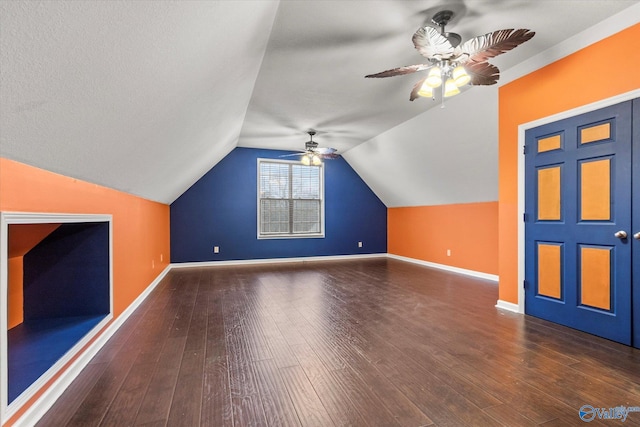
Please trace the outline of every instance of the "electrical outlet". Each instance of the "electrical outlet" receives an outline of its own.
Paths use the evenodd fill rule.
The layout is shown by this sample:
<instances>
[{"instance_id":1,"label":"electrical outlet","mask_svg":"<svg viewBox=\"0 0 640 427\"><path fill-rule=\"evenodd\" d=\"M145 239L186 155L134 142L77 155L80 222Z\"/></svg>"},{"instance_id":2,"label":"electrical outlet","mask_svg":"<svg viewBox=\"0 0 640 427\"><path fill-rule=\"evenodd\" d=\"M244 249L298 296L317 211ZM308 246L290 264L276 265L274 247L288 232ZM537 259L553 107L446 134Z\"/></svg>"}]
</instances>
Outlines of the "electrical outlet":
<instances>
[{"instance_id":1,"label":"electrical outlet","mask_svg":"<svg viewBox=\"0 0 640 427\"><path fill-rule=\"evenodd\" d=\"M447 249L447 255L448 257L451 256L451 250L449 249Z\"/></svg>"},{"instance_id":2,"label":"electrical outlet","mask_svg":"<svg viewBox=\"0 0 640 427\"><path fill-rule=\"evenodd\" d=\"M156 261L152 260L152 269L156 268L155 267L155 262Z\"/></svg>"},{"instance_id":3,"label":"electrical outlet","mask_svg":"<svg viewBox=\"0 0 640 427\"><path fill-rule=\"evenodd\" d=\"M160 260L162 263L163 259L163 254L160 254Z\"/></svg>"},{"instance_id":4,"label":"electrical outlet","mask_svg":"<svg viewBox=\"0 0 640 427\"><path fill-rule=\"evenodd\" d=\"M364 242L360 241L358 243L358 248L362 248L363 247L363 243Z\"/></svg>"},{"instance_id":5,"label":"electrical outlet","mask_svg":"<svg viewBox=\"0 0 640 427\"><path fill-rule=\"evenodd\" d=\"M213 248L213 252L215 253L219 253L219 246L214 246Z\"/></svg>"}]
</instances>

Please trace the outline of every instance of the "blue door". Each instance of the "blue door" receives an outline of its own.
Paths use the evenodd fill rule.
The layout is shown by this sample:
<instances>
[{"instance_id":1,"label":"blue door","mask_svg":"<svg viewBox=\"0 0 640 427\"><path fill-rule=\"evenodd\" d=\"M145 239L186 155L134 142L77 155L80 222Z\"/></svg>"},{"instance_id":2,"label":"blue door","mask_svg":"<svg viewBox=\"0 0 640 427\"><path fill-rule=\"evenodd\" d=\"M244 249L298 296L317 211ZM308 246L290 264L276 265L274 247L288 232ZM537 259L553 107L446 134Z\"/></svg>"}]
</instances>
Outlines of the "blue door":
<instances>
[{"instance_id":1,"label":"blue door","mask_svg":"<svg viewBox=\"0 0 640 427\"><path fill-rule=\"evenodd\" d=\"M633 151L633 176L632 180L633 184L632 209L633 214L632 227L633 238L632 259L632 276L633 282L632 286L633 322L632 330L633 334L633 345L640 349L640 98L633 100L633 105L632 109L633 115L633 140L634 144Z\"/></svg>"},{"instance_id":2,"label":"blue door","mask_svg":"<svg viewBox=\"0 0 640 427\"><path fill-rule=\"evenodd\" d=\"M633 102L628 101L619 104L531 129L526 132L525 164L525 313L623 343L631 346L633 332L639 345L639 332L632 327L632 308L637 311L640 301L636 291L636 302L632 304L632 269L636 268L636 279L639 267L632 264L632 245L640 246L634 238L632 228L632 133ZM640 185L636 169L636 185Z\"/></svg>"}]
</instances>

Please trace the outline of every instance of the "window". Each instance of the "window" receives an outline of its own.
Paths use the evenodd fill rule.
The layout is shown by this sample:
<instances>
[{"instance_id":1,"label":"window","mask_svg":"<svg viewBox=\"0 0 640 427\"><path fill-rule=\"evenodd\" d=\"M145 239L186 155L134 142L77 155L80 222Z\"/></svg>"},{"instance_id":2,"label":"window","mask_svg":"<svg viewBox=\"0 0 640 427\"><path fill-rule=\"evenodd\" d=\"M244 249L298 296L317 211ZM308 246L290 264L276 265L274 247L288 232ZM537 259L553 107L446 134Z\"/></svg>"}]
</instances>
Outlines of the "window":
<instances>
[{"instance_id":1,"label":"window","mask_svg":"<svg viewBox=\"0 0 640 427\"><path fill-rule=\"evenodd\" d=\"M323 214L324 210L323 201L323 165L313 166L305 166L298 162L258 159L258 238L306 237L324 237Z\"/></svg>"}]
</instances>

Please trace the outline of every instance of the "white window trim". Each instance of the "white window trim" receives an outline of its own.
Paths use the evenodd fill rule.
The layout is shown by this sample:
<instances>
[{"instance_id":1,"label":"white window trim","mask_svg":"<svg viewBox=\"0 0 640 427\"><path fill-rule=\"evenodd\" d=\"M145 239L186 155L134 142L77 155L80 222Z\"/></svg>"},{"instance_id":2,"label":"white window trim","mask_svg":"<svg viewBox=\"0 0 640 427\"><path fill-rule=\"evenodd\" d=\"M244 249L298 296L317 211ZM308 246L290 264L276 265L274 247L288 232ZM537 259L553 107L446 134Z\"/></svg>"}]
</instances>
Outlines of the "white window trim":
<instances>
[{"instance_id":1,"label":"white window trim","mask_svg":"<svg viewBox=\"0 0 640 427\"><path fill-rule=\"evenodd\" d=\"M260 240L287 239L314 238L325 238L325 208L324 173L324 163L317 165L320 169L320 192L321 196L320 201L320 233L293 234L267 234L263 235L260 233L261 229L260 221L261 217L260 202L260 165L262 162L269 163L278 163L292 165L301 165L301 163L297 161L280 160L269 158L257 158L257 165L256 188L257 234L257 238Z\"/></svg>"}]
</instances>

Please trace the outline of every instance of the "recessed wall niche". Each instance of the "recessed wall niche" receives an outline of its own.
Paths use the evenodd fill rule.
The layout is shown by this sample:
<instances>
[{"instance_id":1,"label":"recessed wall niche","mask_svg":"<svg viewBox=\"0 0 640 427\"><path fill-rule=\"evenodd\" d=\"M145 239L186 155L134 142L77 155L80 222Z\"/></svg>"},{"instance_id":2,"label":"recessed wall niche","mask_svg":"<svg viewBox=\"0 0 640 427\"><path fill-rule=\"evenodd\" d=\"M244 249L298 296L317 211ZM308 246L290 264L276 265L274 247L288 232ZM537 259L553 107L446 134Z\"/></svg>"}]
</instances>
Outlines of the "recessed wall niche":
<instances>
[{"instance_id":1,"label":"recessed wall niche","mask_svg":"<svg viewBox=\"0 0 640 427\"><path fill-rule=\"evenodd\" d=\"M86 345L112 318L111 215L89 215L2 213L0 235L0 346L0 389L2 409L2 420L7 420Z\"/></svg>"}]
</instances>

